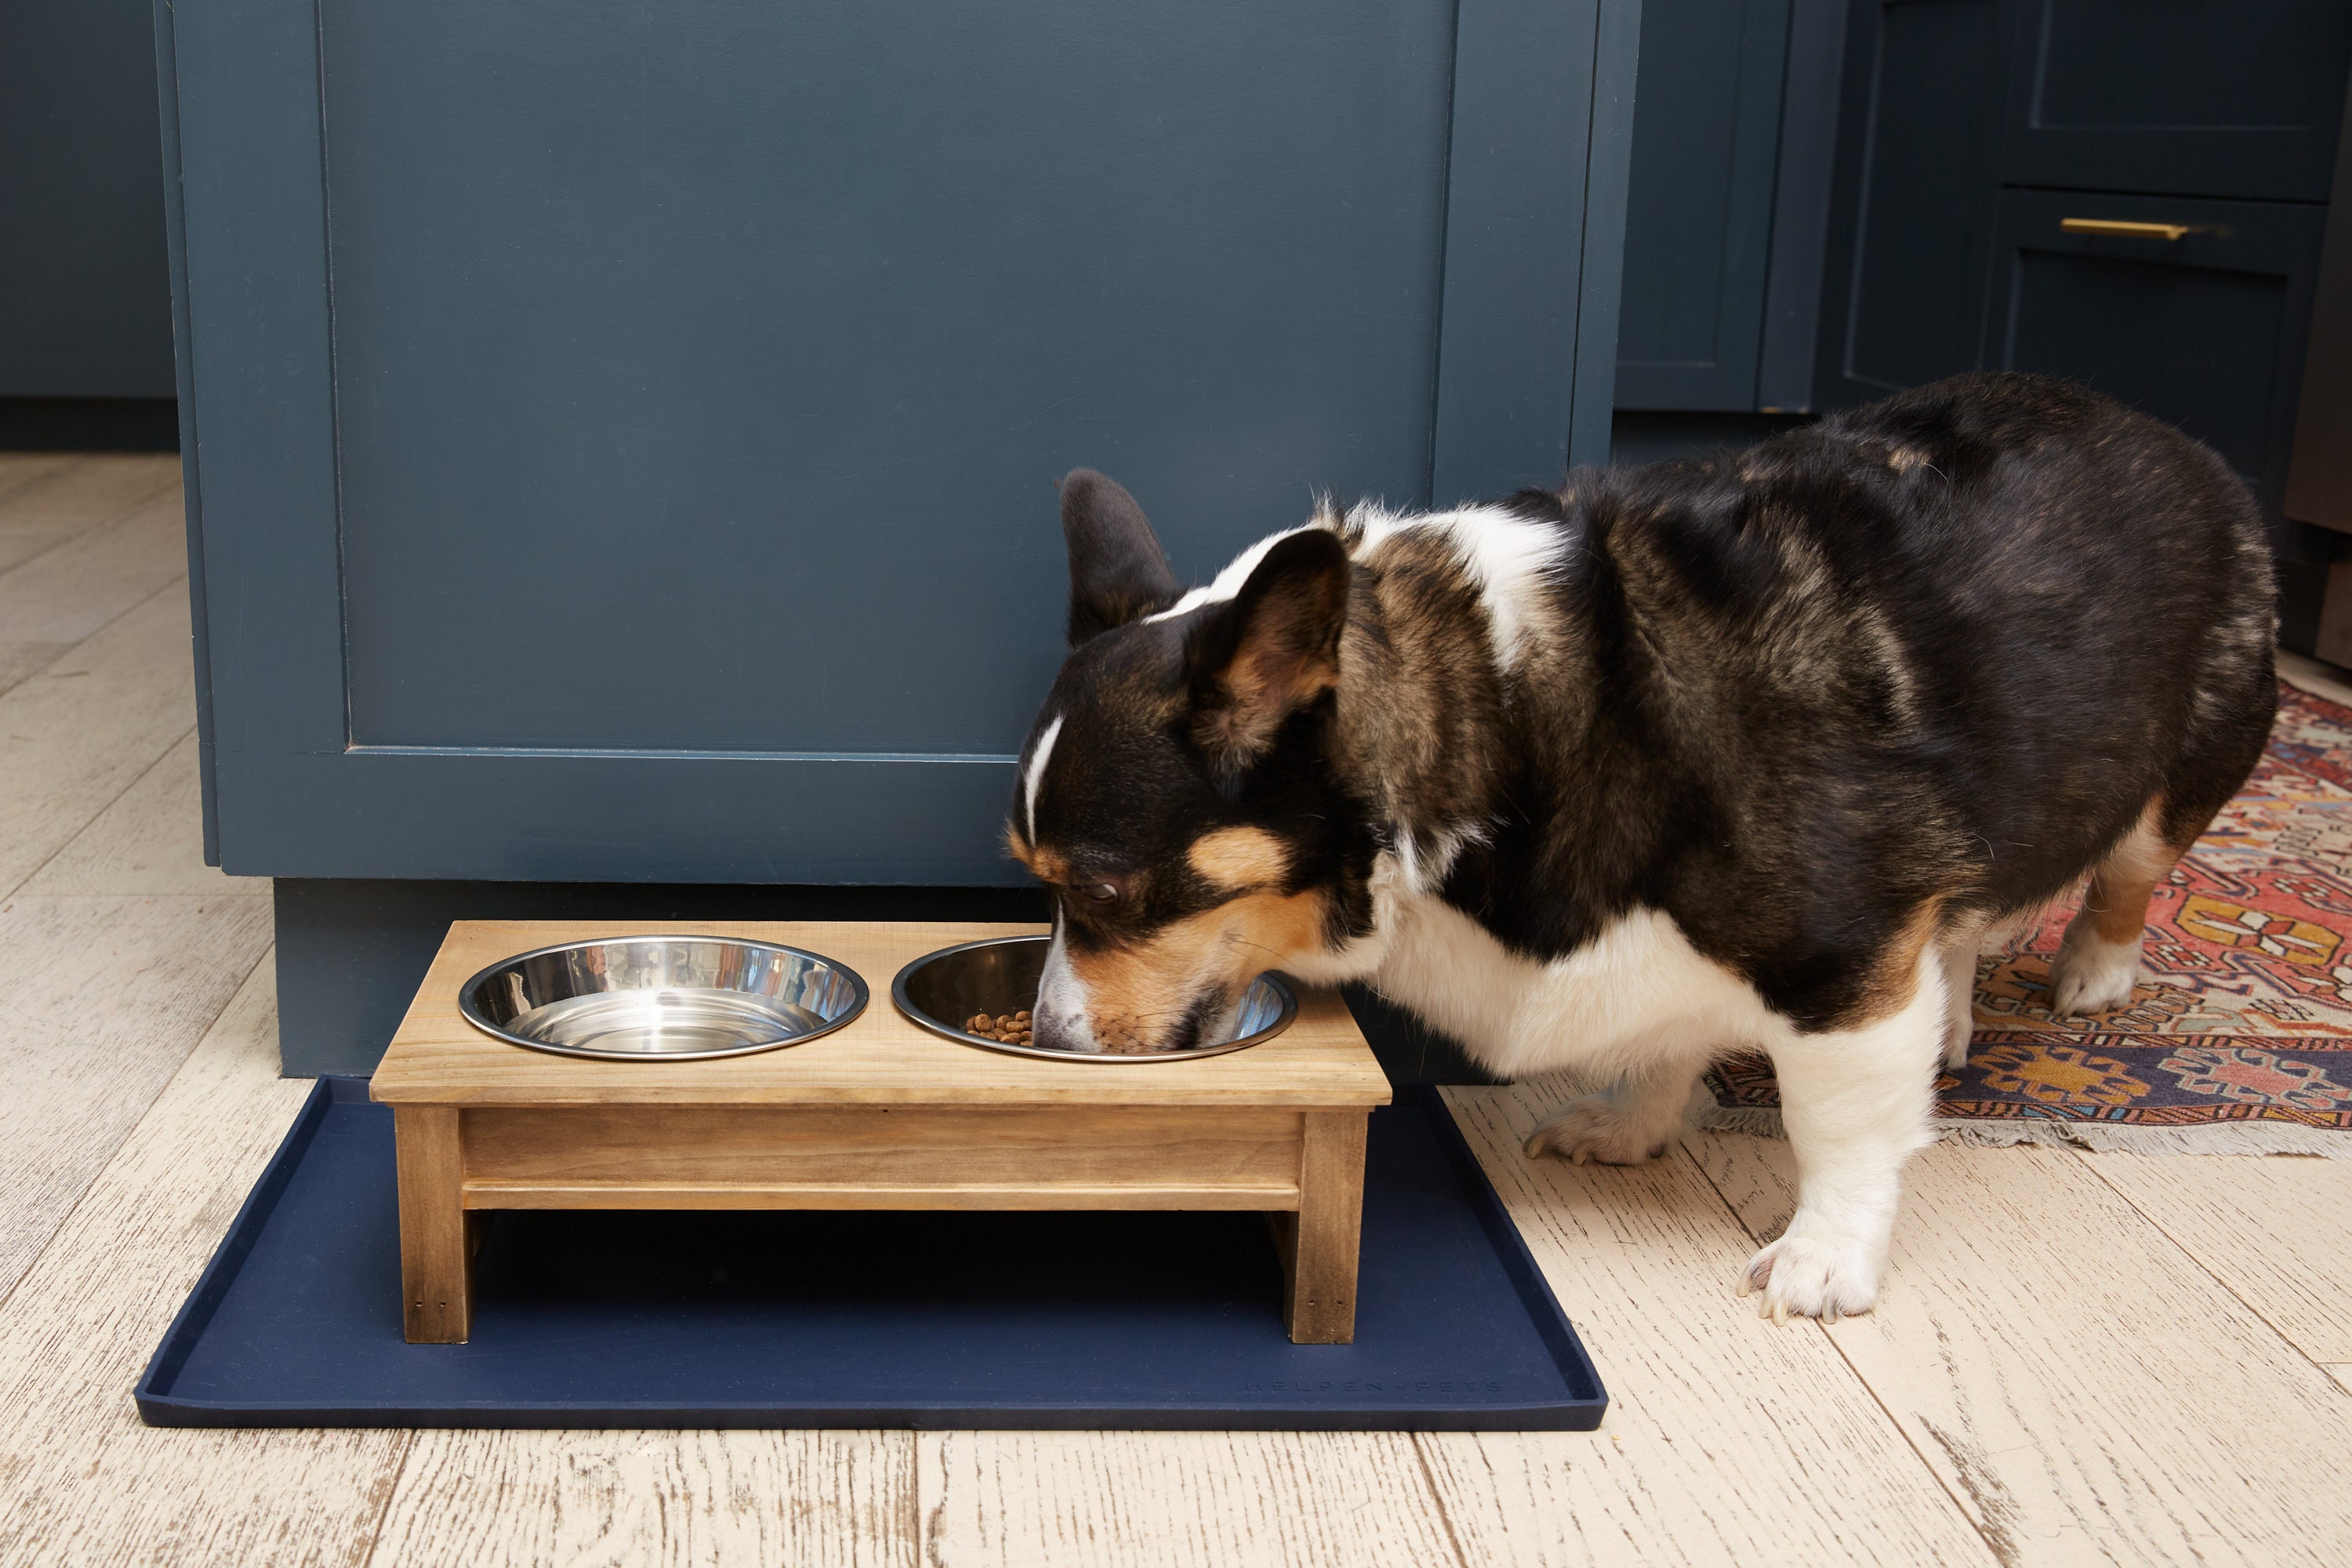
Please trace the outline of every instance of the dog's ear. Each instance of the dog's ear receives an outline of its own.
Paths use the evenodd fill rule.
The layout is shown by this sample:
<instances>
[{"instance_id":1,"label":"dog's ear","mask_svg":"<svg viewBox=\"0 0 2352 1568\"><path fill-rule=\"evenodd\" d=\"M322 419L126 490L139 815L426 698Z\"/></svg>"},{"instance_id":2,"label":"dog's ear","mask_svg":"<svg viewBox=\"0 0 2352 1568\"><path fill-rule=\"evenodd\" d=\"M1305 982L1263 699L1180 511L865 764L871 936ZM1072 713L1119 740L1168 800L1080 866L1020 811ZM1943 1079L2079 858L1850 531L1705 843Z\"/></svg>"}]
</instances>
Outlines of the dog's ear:
<instances>
[{"instance_id":1,"label":"dog's ear","mask_svg":"<svg viewBox=\"0 0 2352 1568\"><path fill-rule=\"evenodd\" d=\"M1339 642L1347 619L1350 569L1347 548L1331 530L1309 528L1281 538L1267 551L1233 600L1204 609L1188 637L1194 739L1218 770L1230 775L1241 772L1268 751L1286 719L1338 682Z\"/></svg>"},{"instance_id":2,"label":"dog's ear","mask_svg":"<svg viewBox=\"0 0 2352 1568\"><path fill-rule=\"evenodd\" d=\"M1060 510L1067 547L1070 585L1067 636L1073 648L1103 632L1166 606L1180 595L1176 579L1142 510L1125 489L1097 471L1078 468L1060 481Z\"/></svg>"}]
</instances>

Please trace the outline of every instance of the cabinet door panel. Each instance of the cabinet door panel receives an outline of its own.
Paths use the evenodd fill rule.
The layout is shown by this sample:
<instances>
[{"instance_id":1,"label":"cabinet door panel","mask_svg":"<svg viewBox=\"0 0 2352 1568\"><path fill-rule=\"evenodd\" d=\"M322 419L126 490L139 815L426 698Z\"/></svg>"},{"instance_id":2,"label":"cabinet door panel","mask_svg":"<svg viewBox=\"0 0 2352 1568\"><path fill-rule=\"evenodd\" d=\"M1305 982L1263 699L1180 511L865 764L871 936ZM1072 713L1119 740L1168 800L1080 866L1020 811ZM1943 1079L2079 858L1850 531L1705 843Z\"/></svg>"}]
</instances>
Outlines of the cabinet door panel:
<instances>
[{"instance_id":1,"label":"cabinet door panel","mask_svg":"<svg viewBox=\"0 0 2352 1568\"><path fill-rule=\"evenodd\" d=\"M173 395L171 322L151 23L145 0L74 0L70 5L9 0L0 5L0 396L168 398Z\"/></svg>"},{"instance_id":2,"label":"cabinet door panel","mask_svg":"<svg viewBox=\"0 0 2352 1568\"><path fill-rule=\"evenodd\" d=\"M1995 183L1988 146L1997 110L2003 16L1996 0L1856 0L1851 17L1837 177L1824 286L1816 401L1822 408L1864 401L1973 367L1981 332L1986 259Z\"/></svg>"},{"instance_id":3,"label":"cabinet door panel","mask_svg":"<svg viewBox=\"0 0 2352 1568\"><path fill-rule=\"evenodd\" d=\"M553 0L490 9L469 0L332 0L323 14L351 731L355 744L1002 752L1016 745L1057 662L1063 582L1052 479L1083 463L1119 477L1167 529L1181 571L1207 574L1245 542L1297 521L1310 486L1413 500L1425 491L1443 215L1451 15L1429 0L1205 6L1148 38L1098 5L751 6L718 0L606 9L586 28ZM538 13L527 62L504 47L517 10ZM626 94L582 96L577 84L626 81Z\"/></svg>"},{"instance_id":4,"label":"cabinet door panel","mask_svg":"<svg viewBox=\"0 0 2352 1568\"><path fill-rule=\"evenodd\" d=\"M1643 57L1634 130L1615 401L1622 409L1744 410L1753 407L1771 226L1782 77L1790 15L1789 0L1644 0Z\"/></svg>"},{"instance_id":5,"label":"cabinet door panel","mask_svg":"<svg viewBox=\"0 0 2352 1568\"><path fill-rule=\"evenodd\" d=\"M2004 195L1999 228L1995 285L1984 354L1988 366L2069 375L2172 423L2215 447L2254 487L2272 513L2279 505L2323 214L2305 206L2013 191ZM2060 225L2069 217L2188 225L2199 230L2177 241L2066 232Z\"/></svg>"},{"instance_id":6,"label":"cabinet door panel","mask_svg":"<svg viewBox=\"0 0 2352 1568\"><path fill-rule=\"evenodd\" d=\"M1248 540L1300 519L1316 487L1406 503L1554 479L1571 454L1605 451L1624 153L1622 104L1639 10L1626 0L1398 0L973 8L930 0L861 4L184 0L158 11L184 205L179 268L202 476L192 500L208 639L200 649L221 859L234 870L299 877L974 881L1014 879L994 840L1018 743L1061 654L1063 571L1052 479L1081 462L1121 477L1154 513L1181 573L1204 578Z\"/></svg>"},{"instance_id":7,"label":"cabinet door panel","mask_svg":"<svg viewBox=\"0 0 2352 1568\"><path fill-rule=\"evenodd\" d=\"M2002 180L2012 184L2311 201L2326 201L2352 50L2352 7L2333 0L2027 0L2014 35Z\"/></svg>"}]
</instances>

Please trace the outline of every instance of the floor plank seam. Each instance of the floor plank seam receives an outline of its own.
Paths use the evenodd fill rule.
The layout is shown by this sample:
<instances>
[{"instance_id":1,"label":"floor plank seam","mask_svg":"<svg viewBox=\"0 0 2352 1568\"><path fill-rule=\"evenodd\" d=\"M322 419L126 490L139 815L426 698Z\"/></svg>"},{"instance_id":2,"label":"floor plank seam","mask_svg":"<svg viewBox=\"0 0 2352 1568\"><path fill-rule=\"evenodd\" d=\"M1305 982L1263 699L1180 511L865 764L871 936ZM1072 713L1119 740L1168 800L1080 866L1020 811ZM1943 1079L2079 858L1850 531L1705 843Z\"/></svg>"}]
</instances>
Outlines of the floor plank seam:
<instances>
[{"instance_id":1,"label":"floor plank seam","mask_svg":"<svg viewBox=\"0 0 2352 1568\"><path fill-rule=\"evenodd\" d=\"M2091 1152L2070 1149L2069 1153L2139 1218L2255 1321L2270 1331L2296 1358L2318 1370L2323 1377L2334 1381L2326 1370L2329 1364L2306 1352L2286 1331L2249 1297L2169 1231L2163 1222L2134 1198L2132 1194L2109 1179ZM2257 1158L2287 1156L2227 1156Z\"/></svg>"},{"instance_id":2,"label":"floor plank seam","mask_svg":"<svg viewBox=\"0 0 2352 1568\"><path fill-rule=\"evenodd\" d=\"M186 1068L187 1062L254 974L275 956L275 942L266 944L258 957L227 991L220 1009L200 1027L192 1029L188 1050L170 1076L163 1079L138 1119L128 1125L122 1134L62 1213L16 1278L0 1289L0 1314L4 1314L24 1282L35 1277L58 1240L68 1233L90 1193L98 1187L122 1151L132 1143L156 1108Z\"/></svg>"},{"instance_id":3,"label":"floor plank seam","mask_svg":"<svg viewBox=\"0 0 2352 1568\"><path fill-rule=\"evenodd\" d=\"M375 1517L366 1534L364 1556L355 1559L360 1568L373 1568L383 1544L383 1531L405 1475L406 1468L415 1447L416 1434L412 1430L403 1434L398 1459L390 1468Z\"/></svg>"},{"instance_id":4,"label":"floor plank seam","mask_svg":"<svg viewBox=\"0 0 2352 1568\"><path fill-rule=\"evenodd\" d=\"M1430 1507L1433 1510L1460 1568L1475 1568L1453 1521L1424 1445L1425 1433L1406 1434L1426 1486Z\"/></svg>"},{"instance_id":5,"label":"floor plank seam","mask_svg":"<svg viewBox=\"0 0 2352 1568\"><path fill-rule=\"evenodd\" d=\"M75 531L65 534L55 542L0 570L0 580L34 564L58 551L121 522L173 489L179 488L182 481L175 477L115 512L92 521ZM0 508L5 508L16 489L0 495ZM17 486L17 491L38 482L37 479Z\"/></svg>"},{"instance_id":6,"label":"floor plank seam","mask_svg":"<svg viewBox=\"0 0 2352 1568\"><path fill-rule=\"evenodd\" d=\"M54 473L34 472L12 483L0 488L0 511L5 511L9 502L22 491L50 479L78 465L69 463Z\"/></svg>"},{"instance_id":7,"label":"floor plank seam","mask_svg":"<svg viewBox=\"0 0 2352 1568\"><path fill-rule=\"evenodd\" d=\"M198 726L193 723L187 729L176 733L166 746L119 790L108 796L46 858L16 884L0 895L0 900L13 899L91 825L149 774ZM37 679L68 660L104 630L167 593L186 591L187 579L184 574L130 606L89 634L26 679Z\"/></svg>"},{"instance_id":8,"label":"floor plank seam","mask_svg":"<svg viewBox=\"0 0 2352 1568\"><path fill-rule=\"evenodd\" d=\"M38 564L62 550L79 543L93 533L100 533L130 519L130 515L163 494L163 488L149 496L139 496L139 500L102 521L92 521L58 539L54 545L45 545L19 562L11 562L5 566L0 566L0 583ZM7 502L7 499L0 495L0 506ZM179 484L179 479L175 479L164 489L172 489L172 484Z\"/></svg>"},{"instance_id":9,"label":"floor plank seam","mask_svg":"<svg viewBox=\"0 0 2352 1568\"><path fill-rule=\"evenodd\" d=\"M2014 1543L1996 1541L1985 1523L1975 1517L1922 1447L1915 1436L1829 1330L1817 1320L1803 1320L1804 1324L1822 1337L1923 1468L1962 1520L1969 1526L1993 1560L2006 1568L2017 1562ZM1689 1162L1724 1205L1736 1226L1760 1247L1765 1241L1746 1221L1727 1193L1687 1147L1677 1139L1671 1152Z\"/></svg>"},{"instance_id":10,"label":"floor plank seam","mask_svg":"<svg viewBox=\"0 0 2352 1568\"><path fill-rule=\"evenodd\" d=\"M169 760L171 755L198 727L191 723L190 728L176 734L157 757L140 771L113 796L109 798L89 820L64 839L51 854L35 867L13 888L0 897L0 903L14 900L37 880L44 871L76 843L91 826Z\"/></svg>"},{"instance_id":11,"label":"floor plank seam","mask_svg":"<svg viewBox=\"0 0 2352 1568\"><path fill-rule=\"evenodd\" d=\"M906 1448L908 1468L903 1526L907 1552L904 1560L913 1568L924 1568L929 1558L923 1528L922 1490L923 1469L920 1434L909 1433Z\"/></svg>"}]
</instances>

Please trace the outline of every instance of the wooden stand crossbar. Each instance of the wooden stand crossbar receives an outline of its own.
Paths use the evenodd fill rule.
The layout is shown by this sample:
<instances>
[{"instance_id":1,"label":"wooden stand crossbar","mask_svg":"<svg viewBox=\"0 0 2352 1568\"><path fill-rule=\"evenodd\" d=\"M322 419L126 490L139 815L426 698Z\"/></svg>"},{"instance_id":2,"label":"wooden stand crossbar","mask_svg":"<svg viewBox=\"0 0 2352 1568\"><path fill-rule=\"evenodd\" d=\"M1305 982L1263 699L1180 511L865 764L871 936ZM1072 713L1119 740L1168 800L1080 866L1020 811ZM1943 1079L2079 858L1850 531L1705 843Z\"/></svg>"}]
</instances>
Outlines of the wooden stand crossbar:
<instances>
[{"instance_id":1,"label":"wooden stand crossbar","mask_svg":"<svg viewBox=\"0 0 2352 1568\"><path fill-rule=\"evenodd\" d=\"M1331 994L1306 993L1291 1029L1250 1050L1184 1063L1063 1063L982 1051L925 1034L899 1016L887 1000L888 981L906 962L945 945L1034 929L1015 926L784 923L664 926L663 934L716 934L783 942L833 956L860 972L876 997L856 1023L809 1044L746 1057L692 1062L605 1062L528 1051L480 1034L457 1012L457 985L488 963L530 948L642 931L609 922L460 922L452 931L372 1084L372 1097L394 1109L406 1337L415 1342L463 1342L470 1330L472 1259L483 1211L508 1208L1222 1209L1267 1211L1283 1259L1289 1333L1301 1344L1352 1340L1367 1115L1390 1098L1386 1080L1342 1003Z\"/></svg>"}]
</instances>

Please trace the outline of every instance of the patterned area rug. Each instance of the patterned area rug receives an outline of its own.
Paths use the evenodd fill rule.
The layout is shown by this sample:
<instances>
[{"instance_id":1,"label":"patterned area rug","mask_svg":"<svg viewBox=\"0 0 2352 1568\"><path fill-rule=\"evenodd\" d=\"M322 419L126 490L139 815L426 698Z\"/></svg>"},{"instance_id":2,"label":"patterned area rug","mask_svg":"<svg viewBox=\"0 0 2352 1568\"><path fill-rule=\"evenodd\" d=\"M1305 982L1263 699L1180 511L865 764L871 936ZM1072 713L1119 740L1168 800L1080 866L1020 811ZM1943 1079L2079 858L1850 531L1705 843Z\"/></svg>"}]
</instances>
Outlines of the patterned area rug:
<instances>
[{"instance_id":1,"label":"patterned area rug","mask_svg":"<svg viewBox=\"0 0 2352 1568\"><path fill-rule=\"evenodd\" d=\"M2074 904L2063 904L2010 953L1980 965L1969 1065L1937 1082L1937 1124L1944 1136L1987 1143L2043 1142L2150 1152L2311 1153L2352 1158L2352 710L2282 683L2282 707L2268 752L2257 773L2154 895L2141 981L2129 1007L2094 1018L2059 1019L2046 1010L2048 969ZM1779 1134L1778 1092L1769 1063L1759 1054L1726 1059L1703 1083L1700 1126Z\"/></svg>"}]
</instances>

